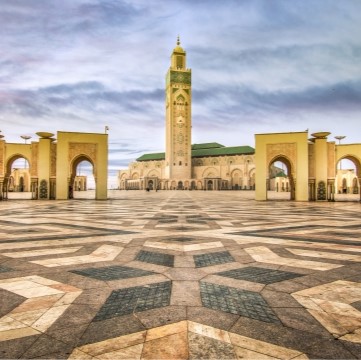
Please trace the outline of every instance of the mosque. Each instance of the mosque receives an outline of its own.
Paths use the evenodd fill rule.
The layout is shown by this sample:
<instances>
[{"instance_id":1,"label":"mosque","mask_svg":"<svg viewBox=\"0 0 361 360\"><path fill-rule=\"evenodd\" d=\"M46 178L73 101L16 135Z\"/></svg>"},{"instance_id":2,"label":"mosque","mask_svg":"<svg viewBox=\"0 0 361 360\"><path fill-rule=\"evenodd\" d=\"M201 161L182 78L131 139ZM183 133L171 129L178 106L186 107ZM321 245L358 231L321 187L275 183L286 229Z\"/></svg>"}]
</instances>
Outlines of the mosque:
<instances>
[{"instance_id":1,"label":"mosque","mask_svg":"<svg viewBox=\"0 0 361 360\"><path fill-rule=\"evenodd\" d=\"M308 131L288 133L262 134L255 134L256 149L246 145L230 147L214 142L202 144L192 144L192 118L191 114L192 94L191 70L186 67L186 51L180 46L179 38L171 56L171 64L166 76L165 106L166 112L166 140L165 153L153 153L143 154L125 170L118 172L118 188L122 190L140 189L179 190L256 190L256 200L266 200L268 190L290 192L290 200L305 201L334 201L335 194L344 193L360 194L361 172L361 144L337 144L333 141L328 141L329 132L320 132L309 135ZM336 168L342 159L347 159L354 163L355 169L343 170ZM285 164L286 170L275 166L279 163Z\"/></svg>"},{"instance_id":2,"label":"mosque","mask_svg":"<svg viewBox=\"0 0 361 360\"><path fill-rule=\"evenodd\" d=\"M192 144L192 118L191 113L192 95L191 70L186 67L186 53L181 46L179 40L171 55L171 63L166 78L166 95L165 99L166 117L166 140L165 153L152 153L144 154L130 164L129 168L118 173L118 189L187 190L255 190L255 200L267 200L269 190L289 192L289 200L304 201L334 201L336 194L357 194L361 202L361 144L343 144L328 140L329 132L320 132L309 135L308 131L296 132L255 134L255 148L247 145L228 147L216 142ZM75 191L87 190L86 178L77 176L77 167L83 161L87 161L92 165L95 184L95 198L101 200L107 199L108 157L108 134L66 132L58 131L56 139L52 133L38 131L39 140L26 144L8 143L0 133L0 200L7 200L10 192L31 192L31 199L72 199ZM354 169L342 169L338 166L344 158L354 163ZM28 167L18 168L13 165L19 159L25 159ZM274 166L283 163L285 169ZM336 139L345 138L339 135Z\"/></svg>"},{"instance_id":3,"label":"mosque","mask_svg":"<svg viewBox=\"0 0 361 360\"><path fill-rule=\"evenodd\" d=\"M191 140L192 118L191 114L192 94L191 69L186 68L186 53L181 46L178 37L177 44L171 55L171 64L166 76L166 149L165 153L150 153L142 155L129 165L129 169L120 171L118 175L118 189L162 189L167 190L180 189L199 190L254 189L255 183L255 164L254 160L255 150L252 146L239 146L227 147L216 142L197 144L192 144Z\"/></svg>"}]
</instances>

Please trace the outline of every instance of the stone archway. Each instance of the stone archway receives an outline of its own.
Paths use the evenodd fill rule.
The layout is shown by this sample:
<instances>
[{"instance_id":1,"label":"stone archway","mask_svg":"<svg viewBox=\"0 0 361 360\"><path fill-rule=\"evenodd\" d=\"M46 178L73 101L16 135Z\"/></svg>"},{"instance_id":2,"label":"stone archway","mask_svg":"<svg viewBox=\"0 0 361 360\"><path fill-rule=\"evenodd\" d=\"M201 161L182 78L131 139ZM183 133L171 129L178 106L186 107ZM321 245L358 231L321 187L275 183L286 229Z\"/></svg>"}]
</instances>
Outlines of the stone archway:
<instances>
[{"instance_id":1,"label":"stone archway","mask_svg":"<svg viewBox=\"0 0 361 360\"><path fill-rule=\"evenodd\" d=\"M267 184L270 164L278 160L282 160L289 169L288 173L290 180L291 199L299 201L309 201L309 150L308 131L303 132L268 134L256 134L256 148L255 155L256 175L255 180L256 200L267 200Z\"/></svg>"},{"instance_id":2,"label":"stone archway","mask_svg":"<svg viewBox=\"0 0 361 360\"><path fill-rule=\"evenodd\" d=\"M29 173L31 173L31 164L29 160L28 155L18 152L18 153L13 154L6 160L5 161L4 172L4 176L1 182L1 179L0 181L0 185L1 189L0 196L0 200L3 199L8 199L8 193L10 189L11 185L15 185L15 180L12 176L12 167L15 162L16 161L20 159L25 159L25 160L29 166ZM20 177L20 182L22 178L22 189L19 191L23 192L25 187L24 181L24 177ZM26 186L27 190L30 190L27 188Z\"/></svg>"},{"instance_id":3,"label":"stone archway","mask_svg":"<svg viewBox=\"0 0 361 360\"><path fill-rule=\"evenodd\" d=\"M11 172L11 165L17 158L25 158L29 164L30 184L32 199L54 199L65 200L72 196L69 186L75 175L74 166L84 158L93 165L94 177L96 184L96 199L107 199L108 155L108 134L61 132L57 132L57 142L54 141L54 134L45 132L38 132L39 141L32 141L31 144L22 144L8 143L4 140L0 138L0 199L7 199L8 185Z\"/></svg>"},{"instance_id":4,"label":"stone archway","mask_svg":"<svg viewBox=\"0 0 361 360\"><path fill-rule=\"evenodd\" d=\"M236 169L232 171L231 176L231 186L233 190L238 190L243 188L243 174L241 170L240 169Z\"/></svg>"},{"instance_id":5,"label":"stone archway","mask_svg":"<svg viewBox=\"0 0 361 360\"><path fill-rule=\"evenodd\" d=\"M81 154L74 158L70 166L71 170L70 174L68 188L69 186L68 194L68 198L73 200L74 196L74 190L76 190L75 183L76 176L77 172L77 168L80 163L84 161L85 161L89 162L92 166L93 170L93 175L95 171L93 161L87 155ZM95 181L95 188L97 187L97 183Z\"/></svg>"},{"instance_id":6,"label":"stone archway","mask_svg":"<svg viewBox=\"0 0 361 360\"><path fill-rule=\"evenodd\" d=\"M348 193L353 194L360 194L359 200L361 201L361 192L359 190L361 183L361 148L355 148L355 145L338 145L337 148L337 154L340 155L336 158L335 165L335 171L337 175L337 164L343 160L349 160L354 164L355 168L355 177L349 180L349 184L345 178L342 179L341 188L341 192L344 194ZM351 150L356 152L354 153L359 153L359 156L353 154L349 152L347 152ZM342 149L344 153L341 152Z\"/></svg>"},{"instance_id":7,"label":"stone archway","mask_svg":"<svg viewBox=\"0 0 361 360\"><path fill-rule=\"evenodd\" d=\"M271 176L270 177L271 171L271 167L274 163L279 162L283 163L286 167L287 171L287 174L289 182L290 200L295 200L295 186L294 173L295 173L294 169L294 165L293 165L291 160L286 156L282 155L278 155L269 162L268 167L268 174L269 174L267 179L268 183L267 186L269 189L269 183Z\"/></svg>"}]
</instances>

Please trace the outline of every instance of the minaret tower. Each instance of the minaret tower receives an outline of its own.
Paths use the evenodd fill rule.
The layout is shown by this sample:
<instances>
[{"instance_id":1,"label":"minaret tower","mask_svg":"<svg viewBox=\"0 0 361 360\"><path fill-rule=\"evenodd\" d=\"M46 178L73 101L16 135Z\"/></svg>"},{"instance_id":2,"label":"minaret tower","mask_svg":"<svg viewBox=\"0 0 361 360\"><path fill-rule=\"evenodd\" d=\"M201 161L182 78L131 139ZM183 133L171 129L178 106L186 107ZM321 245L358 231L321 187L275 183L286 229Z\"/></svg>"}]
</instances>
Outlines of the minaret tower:
<instances>
[{"instance_id":1,"label":"minaret tower","mask_svg":"<svg viewBox=\"0 0 361 360\"><path fill-rule=\"evenodd\" d=\"M180 45L179 36L177 40L177 45L174 49L171 56L171 65L166 76L166 154L165 158L166 162L165 174L166 178L182 181L187 180L191 178L191 101L191 70L186 68L186 53Z\"/></svg>"}]
</instances>

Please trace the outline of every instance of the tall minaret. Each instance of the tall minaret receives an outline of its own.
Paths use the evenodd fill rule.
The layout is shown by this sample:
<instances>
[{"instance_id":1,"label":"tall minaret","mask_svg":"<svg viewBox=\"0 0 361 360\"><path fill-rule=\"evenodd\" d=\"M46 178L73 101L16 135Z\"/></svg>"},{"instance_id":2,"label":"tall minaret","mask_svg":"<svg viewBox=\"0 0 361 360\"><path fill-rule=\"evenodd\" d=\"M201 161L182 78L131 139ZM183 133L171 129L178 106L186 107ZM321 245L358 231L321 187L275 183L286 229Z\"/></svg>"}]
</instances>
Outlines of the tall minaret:
<instances>
[{"instance_id":1,"label":"tall minaret","mask_svg":"<svg viewBox=\"0 0 361 360\"><path fill-rule=\"evenodd\" d=\"M186 68L186 53L180 45L179 36L177 40L177 45L174 49L171 56L171 65L166 76L166 154L165 158L166 162L165 174L166 178L171 179L185 180L191 178L191 98L191 70Z\"/></svg>"}]
</instances>

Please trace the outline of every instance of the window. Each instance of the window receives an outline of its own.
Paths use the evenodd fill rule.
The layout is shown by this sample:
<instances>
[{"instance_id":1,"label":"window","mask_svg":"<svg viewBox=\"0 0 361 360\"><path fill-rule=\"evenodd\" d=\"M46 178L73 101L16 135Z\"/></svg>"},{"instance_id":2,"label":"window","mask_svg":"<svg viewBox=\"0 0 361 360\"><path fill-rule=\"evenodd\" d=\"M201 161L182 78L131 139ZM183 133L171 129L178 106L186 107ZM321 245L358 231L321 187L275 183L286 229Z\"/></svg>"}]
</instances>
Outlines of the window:
<instances>
[{"instance_id":1,"label":"window","mask_svg":"<svg viewBox=\"0 0 361 360\"><path fill-rule=\"evenodd\" d=\"M183 68L183 57L181 56L177 56L176 58L177 68Z\"/></svg>"}]
</instances>

